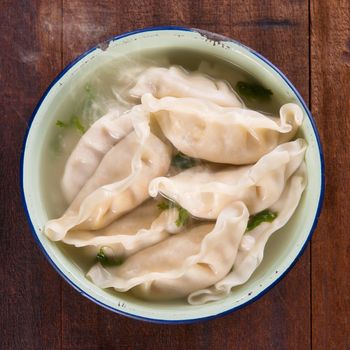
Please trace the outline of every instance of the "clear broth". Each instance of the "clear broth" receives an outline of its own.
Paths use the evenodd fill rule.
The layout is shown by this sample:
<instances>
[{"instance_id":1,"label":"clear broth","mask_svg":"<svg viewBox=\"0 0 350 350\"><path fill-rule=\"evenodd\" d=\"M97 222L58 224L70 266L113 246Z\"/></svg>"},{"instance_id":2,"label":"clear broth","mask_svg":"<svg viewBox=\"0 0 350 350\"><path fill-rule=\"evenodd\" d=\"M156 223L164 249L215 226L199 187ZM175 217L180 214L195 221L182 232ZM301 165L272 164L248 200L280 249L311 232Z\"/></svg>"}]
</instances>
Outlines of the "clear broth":
<instances>
[{"instance_id":1,"label":"clear broth","mask_svg":"<svg viewBox=\"0 0 350 350\"><path fill-rule=\"evenodd\" d=\"M255 103L242 98L247 107L267 114L278 115L279 108L282 104L296 101L285 91L277 90L253 76L239 67L218 57L191 50L176 50L161 50L143 51L127 57L109 59L108 64L94 70L90 75L78 78L79 83L75 89L71 91L63 98L54 114L49 116L53 119L49 131L45 137L43 151L41 155L41 171L42 197L50 219L60 217L68 206L63 197L60 188L60 181L62 177L66 161L82 134L75 128L61 128L55 124L57 120L67 123L74 116L78 117L86 128L105 114L109 107L117 105L121 109L127 109L138 101L129 97L126 92L133 84L138 72L150 66L160 66L167 67L173 65L181 66L189 71L198 71L217 79L227 80L234 90L237 82L242 81L259 84L273 91L273 95L269 101L262 103ZM88 271L95 262L84 249L72 247L58 241L57 244L68 258L81 269L84 274Z\"/></svg>"}]
</instances>

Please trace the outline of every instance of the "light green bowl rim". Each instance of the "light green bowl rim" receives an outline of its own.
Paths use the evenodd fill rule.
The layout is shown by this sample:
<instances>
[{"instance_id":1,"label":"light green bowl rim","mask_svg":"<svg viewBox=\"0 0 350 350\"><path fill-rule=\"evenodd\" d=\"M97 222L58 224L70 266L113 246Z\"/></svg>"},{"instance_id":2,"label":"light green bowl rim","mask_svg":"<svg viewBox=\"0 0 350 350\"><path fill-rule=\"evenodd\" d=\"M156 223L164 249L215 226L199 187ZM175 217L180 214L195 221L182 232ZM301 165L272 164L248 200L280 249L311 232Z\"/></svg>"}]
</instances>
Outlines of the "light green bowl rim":
<instances>
[{"instance_id":1,"label":"light green bowl rim","mask_svg":"<svg viewBox=\"0 0 350 350\"><path fill-rule=\"evenodd\" d=\"M315 122L306 104L297 90L284 74L280 70L264 57L258 53L236 41L226 37L205 31L191 28L171 26L164 26L160 27L151 27L124 33L108 40L104 43L92 48L81 55L64 68L52 82L42 96L33 112L28 124L21 152L20 167L20 182L22 203L34 238L42 251L51 264L60 275L81 294L101 306L107 309L120 314L137 319L151 322L168 324L185 323L189 323L207 320L228 314L252 303L260 298L282 279L296 263L303 253L315 229L320 215L324 197L325 180L324 159L320 139ZM107 44L121 39L130 36L146 32L155 32L158 31L174 31L199 33L214 42L222 43L229 42L234 44L249 52L257 60L262 61L275 71L289 87L303 107L312 126L313 131L317 144L320 164L321 166L321 181L319 197L317 209L315 213L313 224L305 241L298 254L286 270L282 273L264 289L254 297L242 304L220 313L204 317L189 319L178 320L155 319L129 313L106 304L87 293L78 285L69 278L52 259L42 244L35 229L28 210L24 187L24 162L28 136L30 133L32 123L35 118L38 111L51 89L69 70L86 56Z\"/></svg>"}]
</instances>

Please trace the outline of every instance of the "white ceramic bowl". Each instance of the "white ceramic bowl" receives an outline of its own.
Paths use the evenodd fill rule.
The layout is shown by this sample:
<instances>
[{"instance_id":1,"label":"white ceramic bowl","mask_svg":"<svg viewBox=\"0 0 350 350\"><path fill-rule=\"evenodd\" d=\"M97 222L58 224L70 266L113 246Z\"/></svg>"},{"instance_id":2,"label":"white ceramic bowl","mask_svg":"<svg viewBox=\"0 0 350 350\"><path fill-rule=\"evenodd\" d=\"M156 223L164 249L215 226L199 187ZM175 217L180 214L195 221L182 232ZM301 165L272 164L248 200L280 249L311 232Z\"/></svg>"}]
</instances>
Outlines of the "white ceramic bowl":
<instances>
[{"instance_id":1,"label":"white ceramic bowl","mask_svg":"<svg viewBox=\"0 0 350 350\"><path fill-rule=\"evenodd\" d=\"M44 144L45 136L55 122L52 111L56 110L59 101L65 98L65 92L74 85L74 81L81 76L88 74L97 66L103 63L101 57L104 47L99 46L86 52L65 68L50 85L35 109L25 138L21 161L21 180L23 203L35 239L50 262L60 275L83 295L100 305L115 312L139 319L165 323L177 323L192 322L211 318L231 312L251 303L259 298L277 283L295 263L302 253L311 237L319 216L323 198L324 182L323 160L321 146L315 123L304 101L288 79L272 64L259 54L235 41L209 33L192 29L173 27L160 27L140 30L116 36L109 41L108 51L113 56L129 54L136 50L166 48L191 49L220 58L238 65L272 87L274 91L282 91L301 106L306 117L301 128L301 133L308 143L306 158L309 182L296 213L285 227L273 235L267 245L263 262L247 283L234 289L230 296L222 300L199 306L188 305L185 301L162 303L146 302L121 293L113 293L99 288L86 279L82 272L65 254L56 244L47 239L41 230L49 218L43 199L40 168L41 154Z\"/></svg>"}]
</instances>

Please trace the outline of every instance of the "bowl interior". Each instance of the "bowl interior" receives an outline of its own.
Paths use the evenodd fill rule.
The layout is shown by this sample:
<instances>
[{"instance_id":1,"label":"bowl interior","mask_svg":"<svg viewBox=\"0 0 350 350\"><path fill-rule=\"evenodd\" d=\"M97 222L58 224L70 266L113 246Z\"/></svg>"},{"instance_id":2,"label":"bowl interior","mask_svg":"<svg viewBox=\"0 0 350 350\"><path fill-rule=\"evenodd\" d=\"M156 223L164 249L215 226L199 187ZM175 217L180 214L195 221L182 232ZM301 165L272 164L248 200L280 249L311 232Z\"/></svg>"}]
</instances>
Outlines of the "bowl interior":
<instances>
[{"instance_id":1,"label":"bowl interior","mask_svg":"<svg viewBox=\"0 0 350 350\"><path fill-rule=\"evenodd\" d=\"M62 72L49 88L34 113L34 117L27 138L23 155L22 174L24 202L32 225L34 236L53 265L63 277L84 295L109 309L138 318L171 322L196 320L214 316L242 306L255 299L272 285L281 277L297 258L305 245L316 222L321 202L323 183L322 176L322 161L319 141L311 116L304 103L293 87L274 67L253 51L233 41L214 41L196 31L169 28L136 32L118 37L110 42L108 48L103 47L90 50ZM304 111L305 118L299 133L308 143L306 158L309 181L297 210L287 225L272 236L266 247L263 261L248 282L241 286L234 288L229 298L199 306L189 305L183 300L164 303L145 302L129 295L100 289L86 279L81 268L71 256L69 249L61 249L59 244L53 243L41 232L45 223L63 210L62 201L58 200L57 205L48 205L51 199L47 196L59 197L55 190L47 192L47 188L58 188L56 179L48 175L56 171L55 164L45 165L50 161L45 151L49 146L56 128L56 120L72 111L81 97L79 93L88 82L96 78L96 73L108 80L108 68L103 76L104 69L116 63L120 68L123 64L130 65L130 57L138 57L157 62L157 53L163 51L171 52L171 63L183 65L190 69L195 69L200 59L204 58L214 66L216 61L223 62L222 67L238 66L240 73L248 72L275 92L278 101L292 101L298 103ZM225 68L217 73L218 77L229 79ZM241 79L237 77L232 77L234 85L234 79ZM51 178L52 183L46 181Z\"/></svg>"}]
</instances>

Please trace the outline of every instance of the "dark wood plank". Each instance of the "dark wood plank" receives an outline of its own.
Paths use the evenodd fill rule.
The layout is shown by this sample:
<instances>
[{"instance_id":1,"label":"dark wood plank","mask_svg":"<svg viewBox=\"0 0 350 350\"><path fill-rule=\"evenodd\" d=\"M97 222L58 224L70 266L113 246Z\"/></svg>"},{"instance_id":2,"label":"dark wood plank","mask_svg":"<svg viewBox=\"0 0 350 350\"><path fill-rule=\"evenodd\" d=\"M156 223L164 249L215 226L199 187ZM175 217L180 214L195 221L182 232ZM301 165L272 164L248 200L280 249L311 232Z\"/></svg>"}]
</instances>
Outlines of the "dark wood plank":
<instances>
[{"instance_id":1,"label":"dark wood plank","mask_svg":"<svg viewBox=\"0 0 350 350\"><path fill-rule=\"evenodd\" d=\"M296 266L283 281L259 301L248 307L221 319L199 324L171 326L147 324L116 315L100 308L83 298L70 287L64 284L63 289L62 309L63 327L62 344L65 349L92 348L196 348L285 349L310 349L310 259L309 248ZM243 3L238 1L175 1L171 2L155 1L103 1L102 5L91 1L64 1L64 12L63 55L65 63L91 46L113 35L140 27L169 24L196 27L224 34L237 39L259 51L274 62L287 74L300 90L307 101L308 99L309 72L308 57L308 1L289 2L271 1L247 1Z\"/></svg>"},{"instance_id":2,"label":"dark wood plank","mask_svg":"<svg viewBox=\"0 0 350 350\"><path fill-rule=\"evenodd\" d=\"M59 3L52 1L1 1L0 6L0 110L1 126L0 130L1 154L0 178L1 182L0 201L1 205L0 216L0 244L1 248L0 261L1 296L0 301L0 319L1 349L59 349L61 342L61 279L47 262L31 235L22 207L19 192L19 173L20 151L28 120L40 96L54 77L61 70L61 9Z\"/></svg>"},{"instance_id":3,"label":"dark wood plank","mask_svg":"<svg viewBox=\"0 0 350 350\"><path fill-rule=\"evenodd\" d=\"M319 228L312 242L312 323L313 345L314 349L350 349L350 299L349 295L350 285L350 269L349 254L350 250L349 229L347 222L350 211L350 186L349 182L350 166L350 148L349 144L350 130L350 121L349 117L350 103L349 95L350 83L350 2L346 1L326 2L312 1L311 14L312 31L311 42L311 55L312 85L311 92L312 110L318 125L323 143L326 167L326 192L324 208L319 224Z\"/></svg>"}]
</instances>

